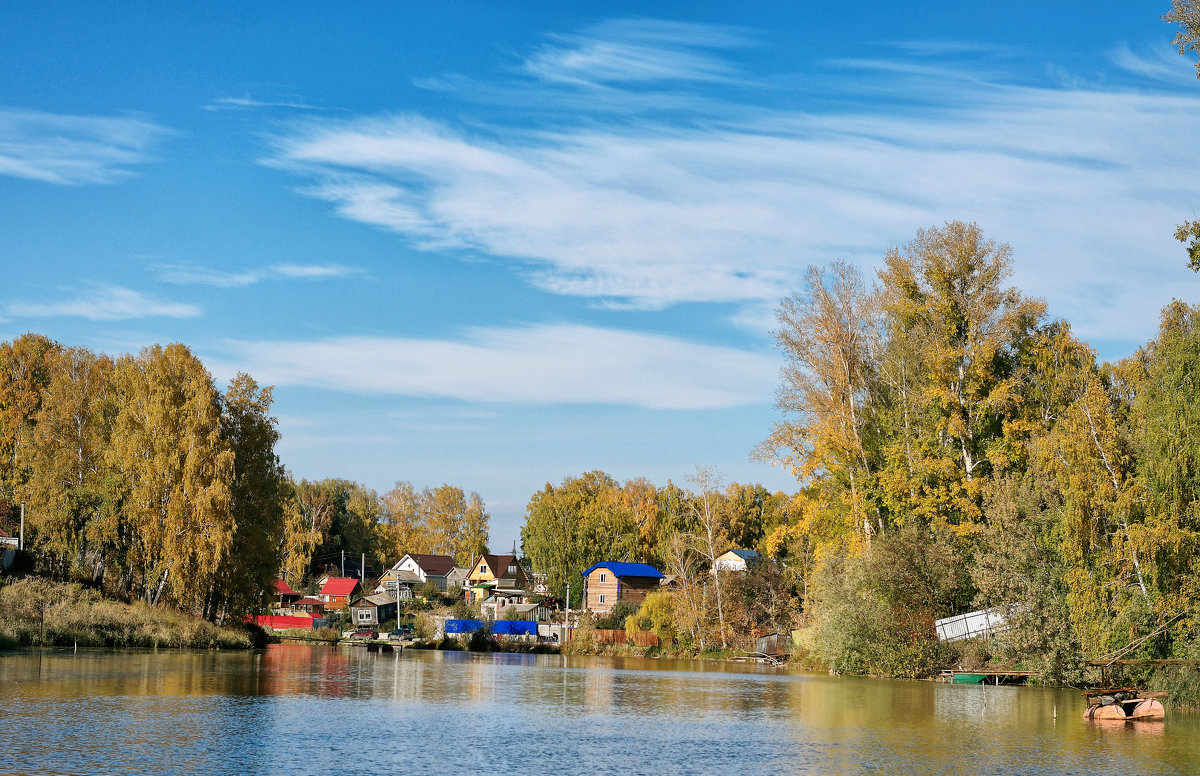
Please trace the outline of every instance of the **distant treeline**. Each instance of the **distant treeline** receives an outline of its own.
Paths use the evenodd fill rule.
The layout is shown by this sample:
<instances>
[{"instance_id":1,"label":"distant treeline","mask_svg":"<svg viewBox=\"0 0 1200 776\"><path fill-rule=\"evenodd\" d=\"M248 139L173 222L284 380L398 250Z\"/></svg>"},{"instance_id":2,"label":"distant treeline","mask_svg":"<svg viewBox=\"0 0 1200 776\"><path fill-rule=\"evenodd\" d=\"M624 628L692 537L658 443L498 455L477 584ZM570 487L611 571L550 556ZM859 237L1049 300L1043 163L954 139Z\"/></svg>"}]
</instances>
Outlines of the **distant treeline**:
<instances>
[{"instance_id":1,"label":"distant treeline","mask_svg":"<svg viewBox=\"0 0 1200 776\"><path fill-rule=\"evenodd\" d=\"M221 393L201 361L184 345L154 346L116 360L81 347L65 347L41 335L27 334L0 345L0 527L16 534L21 503L26 504L26 544L38 574L54 579L83 581L116 598L167 604L212 620L259 610L273 592L273 581L282 573L297 585L326 569L340 568L343 551L350 555L350 569L359 574L363 553L374 568L405 551L447 552L466 562L487 547L488 515L480 498L449 485L418 491L405 482L381 499L374 491L348 480L294 481L274 453L279 436L271 411L272 391L239 373Z\"/></svg>"}]
</instances>

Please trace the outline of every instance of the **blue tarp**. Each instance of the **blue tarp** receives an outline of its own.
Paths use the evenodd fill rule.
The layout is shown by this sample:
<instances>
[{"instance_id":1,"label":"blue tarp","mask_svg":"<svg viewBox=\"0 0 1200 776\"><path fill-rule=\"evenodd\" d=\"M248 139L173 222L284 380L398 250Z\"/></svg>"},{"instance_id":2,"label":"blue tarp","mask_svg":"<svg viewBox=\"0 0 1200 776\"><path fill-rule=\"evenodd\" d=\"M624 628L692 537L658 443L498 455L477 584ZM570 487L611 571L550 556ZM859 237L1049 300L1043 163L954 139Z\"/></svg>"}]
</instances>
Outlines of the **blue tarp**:
<instances>
[{"instance_id":1,"label":"blue tarp","mask_svg":"<svg viewBox=\"0 0 1200 776\"><path fill-rule=\"evenodd\" d=\"M492 632L497 635L537 635L537 623L529 621L516 621L501 620L493 623Z\"/></svg>"},{"instance_id":2,"label":"blue tarp","mask_svg":"<svg viewBox=\"0 0 1200 776\"><path fill-rule=\"evenodd\" d=\"M453 619L445 621L445 634L468 634L489 627L494 635L537 635L537 623L528 621L509 621L503 620L490 623L473 619Z\"/></svg>"}]
</instances>

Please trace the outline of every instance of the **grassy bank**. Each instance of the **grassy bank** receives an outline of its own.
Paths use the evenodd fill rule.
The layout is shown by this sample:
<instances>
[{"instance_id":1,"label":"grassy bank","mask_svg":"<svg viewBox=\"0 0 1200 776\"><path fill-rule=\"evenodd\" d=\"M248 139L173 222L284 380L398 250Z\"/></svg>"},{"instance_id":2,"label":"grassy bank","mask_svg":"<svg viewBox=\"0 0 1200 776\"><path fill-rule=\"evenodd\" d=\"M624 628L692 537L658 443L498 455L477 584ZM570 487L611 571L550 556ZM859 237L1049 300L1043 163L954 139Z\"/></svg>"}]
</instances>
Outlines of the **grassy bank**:
<instances>
[{"instance_id":1,"label":"grassy bank","mask_svg":"<svg viewBox=\"0 0 1200 776\"><path fill-rule=\"evenodd\" d=\"M72 583L61 583L35 578L24 578L0 585L0 649L33 646L150 647L248 649L265 644L265 635L261 629L242 627L220 627L180 612L141 603L128 604L103 598L98 592Z\"/></svg>"}]
</instances>

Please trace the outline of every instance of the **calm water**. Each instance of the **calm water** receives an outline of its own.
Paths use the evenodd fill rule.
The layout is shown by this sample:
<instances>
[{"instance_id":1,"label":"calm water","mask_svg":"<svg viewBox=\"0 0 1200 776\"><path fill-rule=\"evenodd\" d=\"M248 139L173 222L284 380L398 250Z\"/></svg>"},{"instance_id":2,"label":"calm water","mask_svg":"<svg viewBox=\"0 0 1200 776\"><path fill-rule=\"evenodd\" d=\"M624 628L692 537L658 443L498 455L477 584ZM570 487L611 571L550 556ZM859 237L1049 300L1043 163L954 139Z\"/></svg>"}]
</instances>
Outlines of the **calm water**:
<instances>
[{"instance_id":1,"label":"calm water","mask_svg":"<svg viewBox=\"0 0 1200 776\"><path fill-rule=\"evenodd\" d=\"M0 773L39 774L359 773L370 774L722 774L1192 774L1200 772L1200 719L1176 713L1163 723L1105 727L1083 721L1077 692L838 678L776 670L676 661L422 652L371 654L360 648L275 645L264 653L138 652L33 652L0 654Z\"/></svg>"}]
</instances>

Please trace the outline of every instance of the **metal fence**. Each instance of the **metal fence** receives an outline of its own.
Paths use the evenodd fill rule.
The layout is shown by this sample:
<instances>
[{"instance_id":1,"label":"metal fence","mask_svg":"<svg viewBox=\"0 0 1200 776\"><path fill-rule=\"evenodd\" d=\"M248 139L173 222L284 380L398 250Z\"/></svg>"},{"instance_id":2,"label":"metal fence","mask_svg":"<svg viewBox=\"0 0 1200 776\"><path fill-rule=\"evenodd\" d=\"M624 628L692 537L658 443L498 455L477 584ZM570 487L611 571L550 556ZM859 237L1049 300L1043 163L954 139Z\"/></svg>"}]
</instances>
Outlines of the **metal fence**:
<instances>
[{"instance_id":1,"label":"metal fence","mask_svg":"<svg viewBox=\"0 0 1200 776\"><path fill-rule=\"evenodd\" d=\"M937 636L940 641L954 641L971 638L991 636L1010 627L1006 620L1005 609L1000 606L990 609L977 611L942 619L935 621Z\"/></svg>"}]
</instances>

